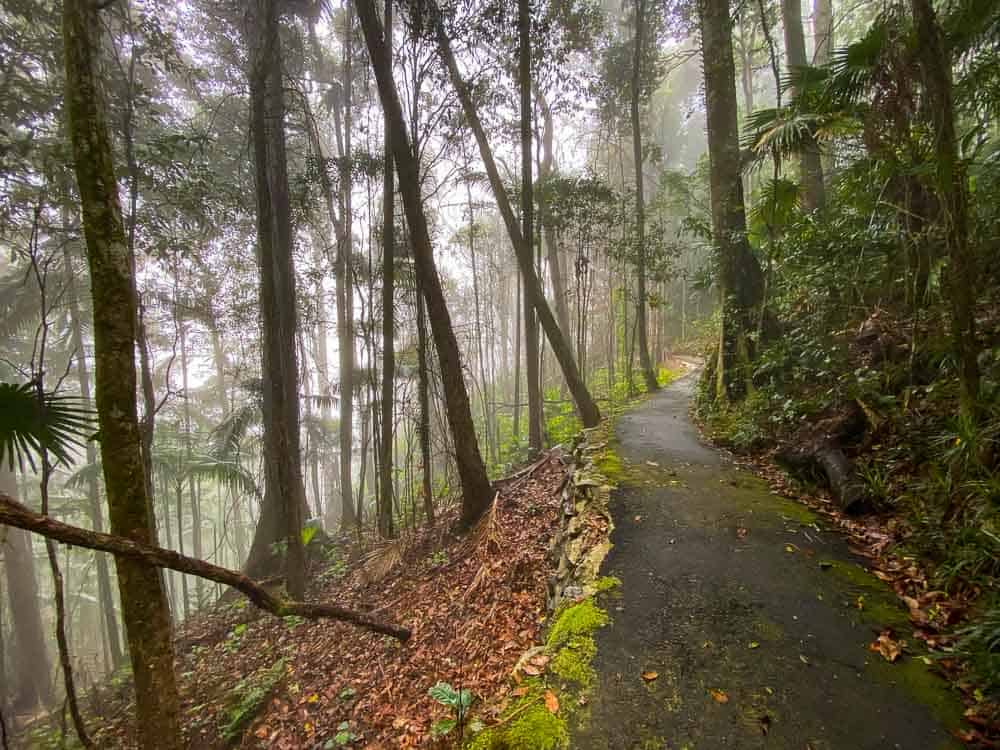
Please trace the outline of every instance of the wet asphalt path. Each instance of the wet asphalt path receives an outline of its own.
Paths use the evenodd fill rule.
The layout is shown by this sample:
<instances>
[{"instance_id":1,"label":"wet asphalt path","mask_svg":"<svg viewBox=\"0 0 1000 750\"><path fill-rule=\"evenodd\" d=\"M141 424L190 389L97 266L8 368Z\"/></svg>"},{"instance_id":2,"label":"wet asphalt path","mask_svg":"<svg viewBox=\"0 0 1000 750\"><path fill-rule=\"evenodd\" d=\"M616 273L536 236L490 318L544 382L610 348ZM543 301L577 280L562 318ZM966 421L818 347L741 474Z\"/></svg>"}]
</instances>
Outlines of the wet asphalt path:
<instances>
[{"instance_id":1,"label":"wet asphalt path","mask_svg":"<svg viewBox=\"0 0 1000 750\"><path fill-rule=\"evenodd\" d=\"M597 633L596 683L588 704L578 715L571 746L582 749L714 750L718 748L788 748L798 750L934 750L959 746L946 728L962 710L948 689L913 655L891 665L867 648L886 618L905 628L905 617L893 596L857 564L839 535L821 526L802 505L774 496L760 480L733 467L719 452L702 444L687 415L696 378L694 372L620 418L616 427L617 452L624 462L623 478L612 496L613 545L601 574L619 576L623 586L601 599L613 622ZM658 673L653 681L643 680L643 671Z\"/></svg>"}]
</instances>

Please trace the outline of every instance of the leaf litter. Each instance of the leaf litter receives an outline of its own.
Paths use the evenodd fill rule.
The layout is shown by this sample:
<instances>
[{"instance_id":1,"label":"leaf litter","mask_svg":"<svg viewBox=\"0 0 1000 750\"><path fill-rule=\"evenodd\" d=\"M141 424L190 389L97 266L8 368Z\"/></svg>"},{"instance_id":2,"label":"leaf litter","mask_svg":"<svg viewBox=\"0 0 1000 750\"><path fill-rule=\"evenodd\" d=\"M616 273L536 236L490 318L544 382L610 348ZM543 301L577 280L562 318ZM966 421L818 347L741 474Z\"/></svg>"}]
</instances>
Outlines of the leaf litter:
<instances>
[{"instance_id":1,"label":"leaf litter","mask_svg":"<svg viewBox=\"0 0 1000 750\"><path fill-rule=\"evenodd\" d=\"M186 747L198 750L225 746L219 730L227 721L227 703L235 684L285 659L284 675L233 747L290 749L346 746L377 749L437 747L430 727L447 716L447 709L428 696L428 689L442 680L484 702L516 694L508 679L520 656L538 640L545 615L547 582L554 565L546 553L561 520L560 494L567 470L556 454L550 454L529 473L499 481L495 506L481 526L462 537L450 533L458 517L458 507L443 509L436 524L410 533L402 540L384 546L393 562L376 583L364 569L379 555L341 548L349 562L313 566L308 600L337 602L410 627L414 635L406 644L335 621L304 621L266 616L239 600L195 616L177 632L176 649ZM131 696L104 694L104 723L96 739L104 747L134 748ZM538 654L521 667L528 674L545 672L549 657ZM552 692L545 694L545 707L554 714L559 711L558 698Z\"/></svg>"}]
</instances>

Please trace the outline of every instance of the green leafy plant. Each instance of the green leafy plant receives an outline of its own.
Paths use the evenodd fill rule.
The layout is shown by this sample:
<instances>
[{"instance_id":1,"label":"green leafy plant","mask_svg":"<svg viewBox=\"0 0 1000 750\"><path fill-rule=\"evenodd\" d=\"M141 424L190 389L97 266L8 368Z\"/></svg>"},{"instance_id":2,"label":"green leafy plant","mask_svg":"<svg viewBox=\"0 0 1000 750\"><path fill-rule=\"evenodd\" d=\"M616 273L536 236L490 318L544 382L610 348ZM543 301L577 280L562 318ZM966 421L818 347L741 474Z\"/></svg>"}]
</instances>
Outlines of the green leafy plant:
<instances>
[{"instance_id":1,"label":"green leafy plant","mask_svg":"<svg viewBox=\"0 0 1000 750\"><path fill-rule=\"evenodd\" d=\"M323 746L324 750L331 750L337 747L343 747L354 742L360 738L351 730L349 721L343 721L338 726L336 735L332 738L326 741Z\"/></svg>"},{"instance_id":2,"label":"green leafy plant","mask_svg":"<svg viewBox=\"0 0 1000 750\"><path fill-rule=\"evenodd\" d=\"M446 682L439 682L428 690L428 695L439 703L450 709L451 713L450 717L436 721L431 728L432 734L436 737L442 737L448 735L458 727L460 737L468 715L473 699L472 693L467 689L456 689Z\"/></svg>"},{"instance_id":3,"label":"green leafy plant","mask_svg":"<svg viewBox=\"0 0 1000 750\"><path fill-rule=\"evenodd\" d=\"M220 730L222 736L228 743L237 740L266 702L285 673L285 659L280 659L270 667L256 672L240 681L233 687L228 696L226 711L226 721Z\"/></svg>"}]
</instances>

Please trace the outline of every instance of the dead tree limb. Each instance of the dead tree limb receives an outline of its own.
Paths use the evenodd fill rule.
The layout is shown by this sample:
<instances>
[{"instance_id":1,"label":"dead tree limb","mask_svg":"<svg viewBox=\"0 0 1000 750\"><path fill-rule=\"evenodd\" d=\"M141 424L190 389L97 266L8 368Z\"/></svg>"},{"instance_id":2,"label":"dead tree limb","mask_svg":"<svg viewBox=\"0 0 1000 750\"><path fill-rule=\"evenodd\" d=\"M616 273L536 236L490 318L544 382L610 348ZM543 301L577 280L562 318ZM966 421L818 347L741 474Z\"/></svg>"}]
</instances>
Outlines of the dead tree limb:
<instances>
[{"instance_id":1,"label":"dead tree limb","mask_svg":"<svg viewBox=\"0 0 1000 750\"><path fill-rule=\"evenodd\" d=\"M167 568L233 587L243 593L256 606L280 617L295 615L309 619L333 619L342 621L405 641L411 636L410 630L401 626L376 620L366 614L334 605L286 600L270 592L242 573L182 555L176 552L122 537L92 531L73 526L33 512L7 495L0 493L0 524L20 528L69 545L102 551L160 568Z\"/></svg>"}]
</instances>

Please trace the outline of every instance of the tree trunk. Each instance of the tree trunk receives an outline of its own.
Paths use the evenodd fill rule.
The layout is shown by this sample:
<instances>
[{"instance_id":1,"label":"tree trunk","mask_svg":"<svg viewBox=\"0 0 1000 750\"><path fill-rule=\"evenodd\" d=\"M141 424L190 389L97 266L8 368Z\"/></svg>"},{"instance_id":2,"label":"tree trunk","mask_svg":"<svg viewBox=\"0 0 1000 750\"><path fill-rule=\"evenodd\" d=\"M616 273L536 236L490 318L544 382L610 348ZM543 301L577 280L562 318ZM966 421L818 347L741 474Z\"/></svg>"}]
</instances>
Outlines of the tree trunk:
<instances>
[{"instance_id":1,"label":"tree trunk","mask_svg":"<svg viewBox=\"0 0 1000 750\"><path fill-rule=\"evenodd\" d=\"M305 563L301 532L305 502L299 434L298 374L295 349L297 326L296 294L292 248L293 244L285 148L283 74L277 6L273 0L253 0L248 13L251 118L250 126L253 145L257 204L257 230L263 336L262 355L265 474L265 505L273 505L278 523L268 528L258 528L247 566L269 553L272 543L286 539L285 566L286 585L291 597L302 599L305 586Z\"/></svg>"},{"instance_id":2,"label":"tree trunk","mask_svg":"<svg viewBox=\"0 0 1000 750\"><path fill-rule=\"evenodd\" d=\"M645 203L644 199L643 156L640 113L641 68L643 43L643 33L645 22L645 0L636 0L634 50L630 110L633 140L633 152L636 181L636 198L637 314L638 340L640 366L648 392L657 391L659 387L650 356L648 336L645 226Z\"/></svg>"},{"instance_id":3,"label":"tree trunk","mask_svg":"<svg viewBox=\"0 0 1000 750\"><path fill-rule=\"evenodd\" d=\"M463 497L461 519L462 526L471 526L489 506L492 500L492 490L480 452L468 396L462 373L461 357L435 264L432 246L420 194L419 172L415 156L411 149L401 107L375 6L372 0L357 0L356 7L363 30L381 101L392 131L392 145L403 203L412 242L416 271L425 299L439 360L449 424L451 430Z\"/></svg>"},{"instance_id":4,"label":"tree trunk","mask_svg":"<svg viewBox=\"0 0 1000 750\"><path fill-rule=\"evenodd\" d=\"M103 468L113 534L151 545L155 539L144 472L135 394L136 300L132 258L128 252L114 170L110 136L98 79L100 23L95 5L85 0L64 0L63 20L66 77L65 97L88 253L93 301L97 402ZM181 746L178 692L174 674L170 619L163 583L157 569L133 560L116 558L119 586L135 681L138 736L144 750L174 750Z\"/></svg>"},{"instance_id":5,"label":"tree trunk","mask_svg":"<svg viewBox=\"0 0 1000 750\"><path fill-rule=\"evenodd\" d=\"M518 254L529 257L533 271L535 262L534 237L534 208L532 166L532 116L531 29L530 0L518 0L519 72L520 100L521 176L521 236L522 246ZM526 294L524 311L526 335L525 343L528 403L529 441L529 456L535 457L542 450L542 399L540 381L539 337L536 317L530 294Z\"/></svg>"},{"instance_id":6,"label":"tree trunk","mask_svg":"<svg viewBox=\"0 0 1000 750\"><path fill-rule=\"evenodd\" d=\"M340 475L342 508L341 523L342 528L352 527L359 523L352 495L352 477L354 366L353 286L352 271L353 267L352 146L353 101L353 6L349 5L345 17L344 42L344 151L341 155L341 218L344 225L344 235L338 241L336 259L336 294L340 400Z\"/></svg>"},{"instance_id":7,"label":"tree trunk","mask_svg":"<svg viewBox=\"0 0 1000 750\"><path fill-rule=\"evenodd\" d=\"M813 20L814 44L813 65L818 66L826 65L830 62L835 42L833 8L832 0L813 0Z\"/></svg>"},{"instance_id":8,"label":"tree trunk","mask_svg":"<svg viewBox=\"0 0 1000 750\"><path fill-rule=\"evenodd\" d=\"M803 206L808 211L822 210L825 203L825 193L823 172L819 148L814 138L808 137L804 149L800 155L800 168L803 192ZM801 0L781 0L781 5L788 69L799 68L807 65L801 10ZM793 97L799 93L793 88Z\"/></svg>"},{"instance_id":9,"label":"tree trunk","mask_svg":"<svg viewBox=\"0 0 1000 750\"><path fill-rule=\"evenodd\" d=\"M416 323L418 338L417 350L418 360L418 390L419 412L418 434L420 445L422 468L422 490L424 511L429 524L434 522L432 475L432 463L430 437L429 371L428 369L426 320L422 292L418 285L416 292L417 319Z\"/></svg>"},{"instance_id":10,"label":"tree trunk","mask_svg":"<svg viewBox=\"0 0 1000 750\"><path fill-rule=\"evenodd\" d=\"M714 245L718 248L718 277L723 309L720 337L720 367L716 374L724 387L720 397L741 395L749 373L749 362L752 355L748 338L754 319L753 310L759 304L762 292L763 274L747 240L737 120L737 104L729 0L701 0L700 13L710 168L709 172Z\"/></svg>"},{"instance_id":11,"label":"tree trunk","mask_svg":"<svg viewBox=\"0 0 1000 750\"><path fill-rule=\"evenodd\" d=\"M434 18L438 49L460 101L465 115L474 134L493 192L516 254L520 268L525 280L525 293L536 313L563 371L563 375L572 394L583 424L588 427L596 426L600 421L600 412L579 373L571 347L561 332L545 298L544 291L535 269L530 237L525 238L517 222L470 92L460 73L436 2L429 0L428 6Z\"/></svg>"},{"instance_id":12,"label":"tree trunk","mask_svg":"<svg viewBox=\"0 0 1000 750\"><path fill-rule=\"evenodd\" d=\"M566 338L571 339L572 335L567 295L567 287L559 252L556 231L549 214L545 190L538 196L539 210L539 219L543 229L547 258L552 285L554 304L559 327ZM542 140L542 156L539 173L539 182L543 183L553 175L556 169L554 154L554 123L550 107L542 94L536 93L543 119Z\"/></svg>"},{"instance_id":13,"label":"tree trunk","mask_svg":"<svg viewBox=\"0 0 1000 750\"><path fill-rule=\"evenodd\" d=\"M381 450L380 469L381 473L380 502L378 513L378 526L381 537L386 538L394 537L393 520L393 499L394 389L395 367L394 344L394 195L394 176L392 160L392 143L390 125L385 117L384 147L385 151L383 199L383 250L382 325L383 351L381 435ZM385 0L385 24L386 46L391 68L392 44L392 0Z\"/></svg>"},{"instance_id":14,"label":"tree trunk","mask_svg":"<svg viewBox=\"0 0 1000 750\"><path fill-rule=\"evenodd\" d=\"M41 607L30 535L20 529L0 526L0 543L2 547L13 633L12 670L15 681L13 704L15 710L29 711L37 707L46 708L53 704L51 665L44 635L46 630L42 622ZM14 497L17 493L17 483L5 457L0 463L0 491Z\"/></svg>"},{"instance_id":15,"label":"tree trunk","mask_svg":"<svg viewBox=\"0 0 1000 750\"><path fill-rule=\"evenodd\" d=\"M910 5L916 27L920 68L929 107L932 116L937 170L936 183L949 258L947 283L951 304L952 339L957 361L962 415L972 419L977 418L980 377L975 323L976 285L977 273L975 260L968 241L968 183L964 168L960 160L956 135L951 60L945 48L941 28L930 0L911 0Z\"/></svg>"}]
</instances>

